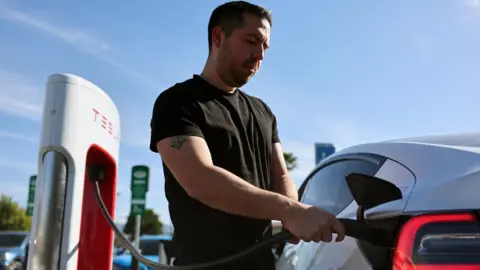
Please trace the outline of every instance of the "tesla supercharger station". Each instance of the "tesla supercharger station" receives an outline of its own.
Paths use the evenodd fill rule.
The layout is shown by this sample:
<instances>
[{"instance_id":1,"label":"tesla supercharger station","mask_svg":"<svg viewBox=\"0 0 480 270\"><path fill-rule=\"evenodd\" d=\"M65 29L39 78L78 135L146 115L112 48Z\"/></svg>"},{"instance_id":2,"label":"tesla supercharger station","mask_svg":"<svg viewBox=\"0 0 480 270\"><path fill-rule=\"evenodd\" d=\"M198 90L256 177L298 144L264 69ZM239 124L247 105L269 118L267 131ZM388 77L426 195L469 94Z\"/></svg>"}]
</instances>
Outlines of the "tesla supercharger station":
<instances>
[{"instance_id":1,"label":"tesla supercharger station","mask_svg":"<svg viewBox=\"0 0 480 270\"><path fill-rule=\"evenodd\" d=\"M101 196L111 216L114 217L116 192L117 161L119 156L120 126L119 114L114 103L104 91L92 83L78 76L67 74L55 74L48 77L44 104L43 121L38 161L38 178L29 249L28 270L111 270L112 264L114 233L104 217L96 201L93 184L86 179L86 165L104 165L106 169L104 180L100 185Z\"/></svg>"}]
</instances>

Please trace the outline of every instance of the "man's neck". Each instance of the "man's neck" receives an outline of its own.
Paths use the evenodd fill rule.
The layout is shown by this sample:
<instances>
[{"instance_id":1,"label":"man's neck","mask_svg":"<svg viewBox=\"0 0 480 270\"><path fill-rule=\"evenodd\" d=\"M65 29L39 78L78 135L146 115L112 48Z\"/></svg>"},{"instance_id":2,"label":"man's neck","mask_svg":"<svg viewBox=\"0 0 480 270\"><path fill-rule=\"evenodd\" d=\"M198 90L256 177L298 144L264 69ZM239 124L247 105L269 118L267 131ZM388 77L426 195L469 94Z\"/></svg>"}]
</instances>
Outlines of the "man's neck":
<instances>
[{"instance_id":1,"label":"man's neck","mask_svg":"<svg viewBox=\"0 0 480 270\"><path fill-rule=\"evenodd\" d=\"M228 93L232 93L236 91L236 89L237 88L226 85L222 79L220 77L214 68L207 63L204 68L200 75L202 78L211 84L219 89Z\"/></svg>"}]
</instances>

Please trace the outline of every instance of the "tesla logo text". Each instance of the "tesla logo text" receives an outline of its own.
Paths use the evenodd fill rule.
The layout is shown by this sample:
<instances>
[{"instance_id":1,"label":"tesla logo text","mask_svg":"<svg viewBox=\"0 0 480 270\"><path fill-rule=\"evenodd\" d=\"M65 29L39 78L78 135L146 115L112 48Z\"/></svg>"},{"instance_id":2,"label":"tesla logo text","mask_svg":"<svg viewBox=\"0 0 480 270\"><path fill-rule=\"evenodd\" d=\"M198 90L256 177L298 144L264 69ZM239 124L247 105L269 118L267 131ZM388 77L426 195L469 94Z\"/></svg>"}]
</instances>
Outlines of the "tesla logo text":
<instances>
[{"instance_id":1,"label":"tesla logo text","mask_svg":"<svg viewBox=\"0 0 480 270\"><path fill-rule=\"evenodd\" d=\"M94 115L94 123L99 123L100 126L111 136L116 140L118 140L118 136L115 131L115 127L113 123L111 122L107 116L99 112L97 109L93 108L92 108Z\"/></svg>"}]
</instances>

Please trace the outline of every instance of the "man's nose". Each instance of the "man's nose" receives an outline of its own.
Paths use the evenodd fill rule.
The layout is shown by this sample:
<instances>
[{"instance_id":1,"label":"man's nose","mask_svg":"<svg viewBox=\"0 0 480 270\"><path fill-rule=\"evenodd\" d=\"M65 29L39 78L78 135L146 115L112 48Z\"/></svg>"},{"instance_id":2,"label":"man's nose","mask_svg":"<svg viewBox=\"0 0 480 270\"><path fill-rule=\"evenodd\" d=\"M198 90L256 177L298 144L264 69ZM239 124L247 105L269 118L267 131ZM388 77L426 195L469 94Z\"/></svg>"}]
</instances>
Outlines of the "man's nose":
<instances>
[{"instance_id":1,"label":"man's nose","mask_svg":"<svg viewBox=\"0 0 480 270\"><path fill-rule=\"evenodd\" d=\"M264 58L265 48L264 50L263 46L257 46L253 54L253 58L257 60L258 61L262 61Z\"/></svg>"}]
</instances>

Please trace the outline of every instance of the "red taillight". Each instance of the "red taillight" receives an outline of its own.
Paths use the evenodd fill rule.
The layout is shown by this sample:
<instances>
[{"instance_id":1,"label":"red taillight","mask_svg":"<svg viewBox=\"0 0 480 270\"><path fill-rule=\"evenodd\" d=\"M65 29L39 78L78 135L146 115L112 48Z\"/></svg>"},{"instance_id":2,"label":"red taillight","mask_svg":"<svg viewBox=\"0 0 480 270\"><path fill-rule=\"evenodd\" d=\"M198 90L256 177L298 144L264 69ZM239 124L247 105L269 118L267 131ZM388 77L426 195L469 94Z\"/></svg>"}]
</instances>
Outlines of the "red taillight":
<instances>
[{"instance_id":1,"label":"red taillight","mask_svg":"<svg viewBox=\"0 0 480 270\"><path fill-rule=\"evenodd\" d=\"M476 260L480 257L480 227L472 214L428 214L414 217L407 222L400 231L398 241L393 260L393 270L399 270L480 270L480 260Z\"/></svg>"}]
</instances>

